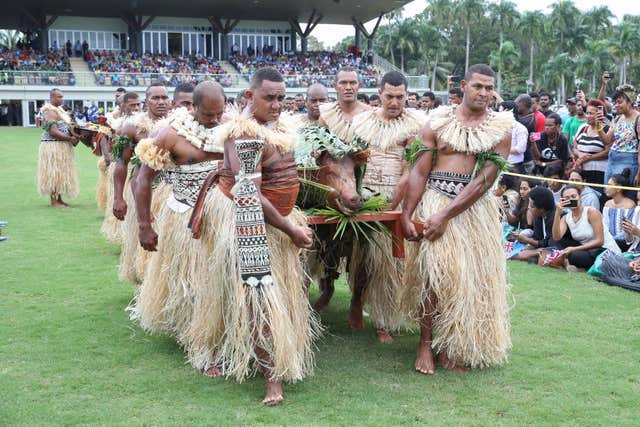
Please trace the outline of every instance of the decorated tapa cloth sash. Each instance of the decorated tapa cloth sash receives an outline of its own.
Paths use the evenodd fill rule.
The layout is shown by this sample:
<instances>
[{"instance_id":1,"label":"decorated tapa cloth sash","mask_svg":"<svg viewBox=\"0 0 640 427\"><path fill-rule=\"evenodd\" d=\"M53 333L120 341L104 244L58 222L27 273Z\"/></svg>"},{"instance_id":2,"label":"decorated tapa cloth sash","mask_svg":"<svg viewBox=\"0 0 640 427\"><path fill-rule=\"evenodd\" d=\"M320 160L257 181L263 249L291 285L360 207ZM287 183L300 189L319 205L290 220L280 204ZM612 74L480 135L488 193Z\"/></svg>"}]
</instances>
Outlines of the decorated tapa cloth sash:
<instances>
[{"instance_id":1,"label":"decorated tapa cloth sash","mask_svg":"<svg viewBox=\"0 0 640 427\"><path fill-rule=\"evenodd\" d=\"M236 208L235 216L236 222L236 237L238 252L238 263L244 286L257 287L273 283L264 215L258 190L253 180L261 175L256 173L256 169L261 157L264 141L257 139L249 139L247 140L237 140L235 146L240 163L239 173L236 177L235 184L231 191L233 195Z\"/></svg>"},{"instance_id":2,"label":"decorated tapa cloth sash","mask_svg":"<svg viewBox=\"0 0 640 427\"><path fill-rule=\"evenodd\" d=\"M166 171L164 180L173 186L171 194L169 195L166 203L174 212L183 213L195 206L200 190L203 185L205 180L211 171L217 170L219 162L217 161L207 161L194 164L184 165L179 165L172 169Z\"/></svg>"},{"instance_id":3,"label":"decorated tapa cloth sash","mask_svg":"<svg viewBox=\"0 0 640 427\"><path fill-rule=\"evenodd\" d=\"M57 127L58 132L65 135L70 136L70 127L65 121L61 120L57 120L55 123ZM63 142L65 141L60 141L55 138L51 136L48 130L44 130L44 131L41 137L41 142Z\"/></svg>"},{"instance_id":4,"label":"decorated tapa cloth sash","mask_svg":"<svg viewBox=\"0 0 640 427\"><path fill-rule=\"evenodd\" d=\"M471 181L472 177L471 175L448 172L434 171L429 174L428 182L427 184L428 188L446 196L454 199L466 186Z\"/></svg>"}]
</instances>

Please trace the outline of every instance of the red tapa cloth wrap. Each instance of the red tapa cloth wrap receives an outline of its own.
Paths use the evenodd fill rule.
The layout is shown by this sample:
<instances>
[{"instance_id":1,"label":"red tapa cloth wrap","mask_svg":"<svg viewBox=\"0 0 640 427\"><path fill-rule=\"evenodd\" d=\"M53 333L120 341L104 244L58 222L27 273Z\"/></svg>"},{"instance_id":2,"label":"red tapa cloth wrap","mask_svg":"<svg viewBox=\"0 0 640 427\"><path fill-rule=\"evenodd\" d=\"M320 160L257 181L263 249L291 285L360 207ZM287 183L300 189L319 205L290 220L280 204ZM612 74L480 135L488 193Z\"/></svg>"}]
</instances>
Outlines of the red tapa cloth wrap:
<instances>
[{"instance_id":1,"label":"red tapa cloth wrap","mask_svg":"<svg viewBox=\"0 0 640 427\"><path fill-rule=\"evenodd\" d=\"M294 159L288 159L282 161L271 167L261 169L262 177L260 188L260 192L278 211L283 216L288 216L292 211L295 205L299 189L299 183L296 166ZM220 172L218 187L229 199L233 200L233 196L231 190L235 183L235 177L232 171L227 168L223 168Z\"/></svg>"}]
</instances>

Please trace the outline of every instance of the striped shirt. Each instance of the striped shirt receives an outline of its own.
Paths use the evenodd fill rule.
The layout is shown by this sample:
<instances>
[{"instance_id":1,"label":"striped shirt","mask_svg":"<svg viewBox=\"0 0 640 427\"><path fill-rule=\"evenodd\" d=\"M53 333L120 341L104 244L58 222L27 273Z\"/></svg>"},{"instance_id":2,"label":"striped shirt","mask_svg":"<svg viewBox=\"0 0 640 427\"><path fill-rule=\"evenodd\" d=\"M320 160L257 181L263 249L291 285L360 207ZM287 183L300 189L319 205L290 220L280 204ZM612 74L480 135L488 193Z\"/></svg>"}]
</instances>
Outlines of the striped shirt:
<instances>
[{"instance_id":1,"label":"striped shirt","mask_svg":"<svg viewBox=\"0 0 640 427\"><path fill-rule=\"evenodd\" d=\"M598 135L589 135L588 133L592 128L587 124L583 124L578 130L576 134L575 141L576 147L579 152L594 155L605 150L605 145ZM588 171L596 171L605 172L607 165L607 159L606 159L588 161L583 164L583 170ZM604 132L608 132L608 127L605 127Z\"/></svg>"}]
</instances>

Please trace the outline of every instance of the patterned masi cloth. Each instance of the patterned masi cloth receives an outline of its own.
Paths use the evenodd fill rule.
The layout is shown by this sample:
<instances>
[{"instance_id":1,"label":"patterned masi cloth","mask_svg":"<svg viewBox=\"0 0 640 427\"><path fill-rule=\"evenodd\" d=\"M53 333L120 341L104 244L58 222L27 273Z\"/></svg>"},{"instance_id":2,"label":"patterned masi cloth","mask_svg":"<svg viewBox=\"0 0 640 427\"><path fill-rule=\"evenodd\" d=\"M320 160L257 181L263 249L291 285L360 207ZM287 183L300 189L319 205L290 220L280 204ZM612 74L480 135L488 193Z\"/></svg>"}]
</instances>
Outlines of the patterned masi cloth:
<instances>
[{"instance_id":1,"label":"patterned masi cloth","mask_svg":"<svg viewBox=\"0 0 640 427\"><path fill-rule=\"evenodd\" d=\"M236 208L236 237L238 245L238 260L243 284L247 286L256 287L263 285L269 285L273 283L264 215L258 191L253 179L257 177L256 169L261 157L264 141L251 139L252 140L236 140L236 149L240 163L240 170L232 191Z\"/></svg>"}]
</instances>

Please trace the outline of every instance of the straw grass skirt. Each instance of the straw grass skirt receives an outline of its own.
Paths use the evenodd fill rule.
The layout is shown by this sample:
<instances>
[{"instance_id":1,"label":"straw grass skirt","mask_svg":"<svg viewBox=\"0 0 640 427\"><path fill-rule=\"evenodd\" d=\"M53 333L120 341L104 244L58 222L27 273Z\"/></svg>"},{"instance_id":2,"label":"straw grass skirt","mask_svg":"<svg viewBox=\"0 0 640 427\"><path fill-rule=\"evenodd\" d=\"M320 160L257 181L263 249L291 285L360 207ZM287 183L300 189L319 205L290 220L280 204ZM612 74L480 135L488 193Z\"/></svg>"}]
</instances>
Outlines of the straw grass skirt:
<instances>
[{"instance_id":1,"label":"straw grass skirt","mask_svg":"<svg viewBox=\"0 0 640 427\"><path fill-rule=\"evenodd\" d=\"M101 232L108 241L114 243L122 243L122 222L113 215L114 191L114 184L113 180L116 163L111 162L106 171L106 197L105 216L101 228ZM127 176L125 183L125 190L129 185L129 180Z\"/></svg>"},{"instance_id":2,"label":"straw grass skirt","mask_svg":"<svg viewBox=\"0 0 640 427\"><path fill-rule=\"evenodd\" d=\"M142 283L146 266L150 253L143 249L139 242L138 230L137 213L134 196L130 184L126 184L124 195L127 206L127 212L124 220L122 223L122 247L120 261L119 277L121 281L125 281L134 284L138 284ZM162 202L166 200L170 186L165 183L161 183L153 190L150 208L151 218L153 222Z\"/></svg>"},{"instance_id":3,"label":"straw grass skirt","mask_svg":"<svg viewBox=\"0 0 640 427\"><path fill-rule=\"evenodd\" d=\"M71 198L77 197L79 191L74 149L73 144L63 141L46 141L40 143L39 148L38 173L37 182L39 193L44 196L51 196L52 194Z\"/></svg>"},{"instance_id":4,"label":"straw grass skirt","mask_svg":"<svg viewBox=\"0 0 640 427\"><path fill-rule=\"evenodd\" d=\"M403 317L398 310L398 303L400 292L402 288L404 269L404 260L393 257L391 237L383 233L373 231L371 238L377 245L362 241L354 240L349 269L349 284L352 290L359 270L365 269L367 277L367 282L363 297L363 301L371 319L377 328L382 328L389 331L399 330L404 324ZM377 186L367 184L368 188L376 192L391 198L394 190L394 186L381 185Z\"/></svg>"},{"instance_id":5,"label":"straw grass skirt","mask_svg":"<svg viewBox=\"0 0 640 427\"><path fill-rule=\"evenodd\" d=\"M498 200L491 194L487 193L461 214L450 220L443 236L436 240L408 244L405 277L407 285L401 298L401 310L415 320L419 320L425 308L424 303L431 289L437 298L433 323L433 347L437 352L446 351L450 361L474 368L480 368L502 363L506 360L511 344L509 328L509 312L506 264L501 245L501 229L498 216ZM440 211L451 203L453 199L427 188L413 218L422 221Z\"/></svg>"},{"instance_id":6,"label":"straw grass skirt","mask_svg":"<svg viewBox=\"0 0 640 427\"><path fill-rule=\"evenodd\" d=\"M194 279L207 274L206 257L201 240L192 238L191 232L187 227L191 215L192 209L179 213L170 208L165 199L158 211L154 228L158 235L157 251L150 254L142 284L139 288L132 308L132 318L138 320L142 328L149 332L171 334L182 344L191 322L195 294L193 288ZM198 273L201 268L205 273Z\"/></svg>"},{"instance_id":7,"label":"straw grass skirt","mask_svg":"<svg viewBox=\"0 0 640 427\"><path fill-rule=\"evenodd\" d=\"M195 307L189 333L185 341L190 361L194 367L202 370L215 365L221 368L225 376L241 381L257 372L259 368L268 368L274 380L297 381L312 373L314 366L314 341L320 333L320 324L310 306L303 282L303 272L300 249L296 247L288 236L274 227L267 225L267 233L274 284L256 288L243 286L237 261L237 246L235 232L235 204L216 188L209 192L206 200L202 233L202 242L208 257L208 270L198 270L203 276L194 278L193 287ZM300 225L305 224L305 218L300 212L295 210L287 217L292 223ZM258 362L257 348L268 354L268 363Z\"/></svg>"},{"instance_id":8,"label":"straw grass skirt","mask_svg":"<svg viewBox=\"0 0 640 427\"><path fill-rule=\"evenodd\" d=\"M98 178L96 188L96 203L99 209L106 209L107 195L107 166L106 162L103 157L99 157L97 164L98 174Z\"/></svg>"}]
</instances>

